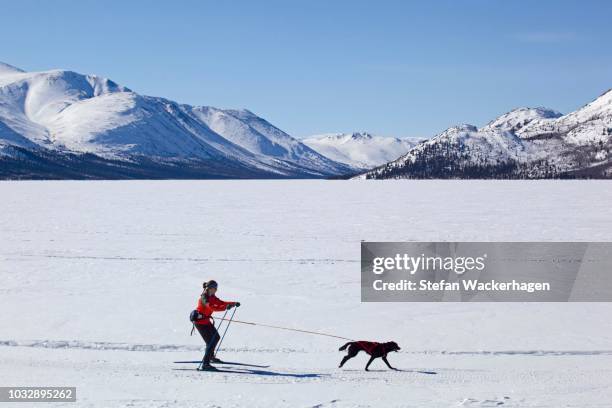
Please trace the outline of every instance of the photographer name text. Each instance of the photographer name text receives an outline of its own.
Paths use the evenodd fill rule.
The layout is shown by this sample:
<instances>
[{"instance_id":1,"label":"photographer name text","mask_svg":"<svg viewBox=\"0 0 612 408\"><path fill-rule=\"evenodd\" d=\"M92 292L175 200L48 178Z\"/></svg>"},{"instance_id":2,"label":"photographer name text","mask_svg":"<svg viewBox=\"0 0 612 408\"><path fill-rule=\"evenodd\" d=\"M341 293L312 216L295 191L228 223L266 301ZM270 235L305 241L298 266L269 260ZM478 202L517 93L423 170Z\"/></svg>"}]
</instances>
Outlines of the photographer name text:
<instances>
[{"instance_id":1,"label":"photographer name text","mask_svg":"<svg viewBox=\"0 0 612 408\"><path fill-rule=\"evenodd\" d=\"M467 272L483 272L486 268L487 253L480 256L470 257L455 257L427 256L423 254L416 256L405 254L397 254L393 257L377 257L372 260L372 273L379 276L388 271L402 271L412 277L419 272L434 272L438 271L453 272L458 276L458 281L420 279L420 280L401 279L393 282L388 282L382 279L375 279L372 284L375 291L500 291L518 291L531 293L551 290L550 282L528 282L512 280L505 281L470 279L465 279L460 276Z\"/></svg>"}]
</instances>

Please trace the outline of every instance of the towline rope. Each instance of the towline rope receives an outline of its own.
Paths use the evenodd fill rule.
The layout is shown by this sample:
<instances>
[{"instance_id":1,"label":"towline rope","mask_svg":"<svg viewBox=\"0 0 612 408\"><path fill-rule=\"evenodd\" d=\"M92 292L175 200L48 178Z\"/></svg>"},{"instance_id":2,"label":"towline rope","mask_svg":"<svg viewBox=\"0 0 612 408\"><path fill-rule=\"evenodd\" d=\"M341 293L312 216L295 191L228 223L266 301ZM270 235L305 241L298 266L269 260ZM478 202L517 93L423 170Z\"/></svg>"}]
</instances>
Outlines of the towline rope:
<instances>
[{"instance_id":1,"label":"towline rope","mask_svg":"<svg viewBox=\"0 0 612 408\"><path fill-rule=\"evenodd\" d=\"M348 338L331 334L300 329L291 328L285 327L266 324L251 322L236 320L232 320L232 322L242 324L265 327L270 328L298 332L316 335L342 339L342 340L355 341L355 340ZM230 320L225 318L216 318L219 320Z\"/></svg>"}]
</instances>

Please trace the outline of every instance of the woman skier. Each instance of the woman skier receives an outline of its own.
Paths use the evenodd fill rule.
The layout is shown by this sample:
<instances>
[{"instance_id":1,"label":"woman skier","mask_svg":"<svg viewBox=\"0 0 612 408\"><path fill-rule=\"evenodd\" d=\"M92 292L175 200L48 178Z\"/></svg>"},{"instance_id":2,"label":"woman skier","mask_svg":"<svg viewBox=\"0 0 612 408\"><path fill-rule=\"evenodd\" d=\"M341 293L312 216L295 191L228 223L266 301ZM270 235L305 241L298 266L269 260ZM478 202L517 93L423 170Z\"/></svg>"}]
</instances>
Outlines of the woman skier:
<instances>
[{"instance_id":1,"label":"woman skier","mask_svg":"<svg viewBox=\"0 0 612 408\"><path fill-rule=\"evenodd\" d=\"M213 355L217 344L220 338L219 334L210 318L213 312L218 312L228 310L234 307L240 307L240 302L225 302L216 297L216 293L218 286L217 281L212 280L203 283L203 292L198 300L196 310L194 310L192 320L196 328L202 337L206 344L206 349L201 369L206 370L214 369L210 363L213 362L222 362Z\"/></svg>"}]
</instances>

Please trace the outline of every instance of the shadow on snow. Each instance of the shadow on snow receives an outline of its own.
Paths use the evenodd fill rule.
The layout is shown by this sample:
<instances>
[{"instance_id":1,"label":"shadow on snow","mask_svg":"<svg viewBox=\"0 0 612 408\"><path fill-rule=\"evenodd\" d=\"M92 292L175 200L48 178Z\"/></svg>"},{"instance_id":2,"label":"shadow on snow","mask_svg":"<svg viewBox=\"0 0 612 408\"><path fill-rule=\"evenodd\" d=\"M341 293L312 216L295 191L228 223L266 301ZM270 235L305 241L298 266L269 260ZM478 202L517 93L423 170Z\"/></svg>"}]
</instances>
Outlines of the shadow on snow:
<instances>
[{"instance_id":1,"label":"shadow on snow","mask_svg":"<svg viewBox=\"0 0 612 408\"><path fill-rule=\"evenodd\" d=\"M411 370L397 369L393 370L375 369L371 369L367 371L363 370L353 369L345 369L342 371L353 372L363 372L365 373L370 372L368 373L377 372L394 372L392 371L401 372L407 372L432 375L437 375L438 373L434 371Z\"/></svg>"},{"instance_id":2,"label":"shadow on snow","mask_svg":"<svg viewBox=\"0 0 612 408\"><path fill-rule=\"evenodd\" d=\"M205 373L227 373L249 375L269 376L276 377L306 378L320 378L330 376L329 374L311 373L287 373L265 370L241 368L223 369L208 371L198 371L197 369L187 368L176 368L172 370L179 371L195 371Z\"/></svg>"}]
</instances>

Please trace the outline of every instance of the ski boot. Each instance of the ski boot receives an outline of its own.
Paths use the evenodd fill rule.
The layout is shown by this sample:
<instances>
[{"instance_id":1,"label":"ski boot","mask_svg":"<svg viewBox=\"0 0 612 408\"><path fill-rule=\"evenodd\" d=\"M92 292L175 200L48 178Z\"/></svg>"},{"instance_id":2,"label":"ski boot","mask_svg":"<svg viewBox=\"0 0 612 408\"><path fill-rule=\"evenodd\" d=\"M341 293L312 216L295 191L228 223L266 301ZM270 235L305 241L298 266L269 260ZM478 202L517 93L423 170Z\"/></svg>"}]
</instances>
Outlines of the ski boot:
<instances>
[{"instance_id":1,"label":"ski boot","mask_svg":"<svg viewBox=\"0 0 612 408\"><path fill-rule=\"evenodd\" d=\"M213 366L209 363L206 363L204 364L198 368L198 371L218 371L218 369Z\"/></svg>"}]
</instances>

